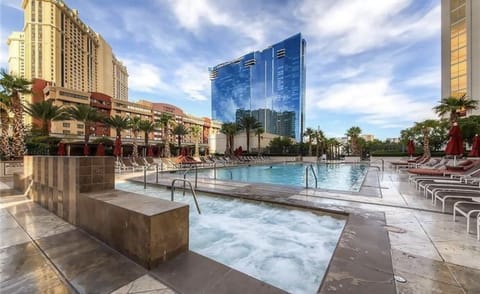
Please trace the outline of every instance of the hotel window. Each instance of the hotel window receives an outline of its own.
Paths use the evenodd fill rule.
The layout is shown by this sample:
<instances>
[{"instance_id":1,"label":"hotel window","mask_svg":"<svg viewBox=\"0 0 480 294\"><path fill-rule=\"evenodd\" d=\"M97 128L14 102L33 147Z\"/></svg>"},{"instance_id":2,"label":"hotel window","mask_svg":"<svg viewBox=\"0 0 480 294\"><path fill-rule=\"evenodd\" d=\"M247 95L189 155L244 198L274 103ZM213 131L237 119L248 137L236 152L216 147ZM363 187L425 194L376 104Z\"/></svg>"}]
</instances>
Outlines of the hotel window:
<instances>
[{"instance_id":1,"label":"hotel window","mask_svg":"<svg viewBox=\"0 0 480 294\"><path fill-rule=\"evenodd\" d=\"M69 128L70 127L70 123L64 123L62 124L64 128Z\"/></svg>"}]
</instances>

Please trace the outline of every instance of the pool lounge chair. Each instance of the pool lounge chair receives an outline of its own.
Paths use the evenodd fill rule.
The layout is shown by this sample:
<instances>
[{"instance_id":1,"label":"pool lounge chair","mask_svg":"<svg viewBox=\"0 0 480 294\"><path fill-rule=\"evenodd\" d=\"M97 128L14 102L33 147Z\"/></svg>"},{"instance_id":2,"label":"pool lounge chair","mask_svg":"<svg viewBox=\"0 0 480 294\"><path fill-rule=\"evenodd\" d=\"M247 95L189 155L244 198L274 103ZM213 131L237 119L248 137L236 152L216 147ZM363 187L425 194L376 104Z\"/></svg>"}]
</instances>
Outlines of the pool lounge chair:
<instances>
[{"instance_id":1,"label":"pool lounge chair","mask_svg":"<svg viewBox=\"0 0 480 294\"><path fill-rule=\"evenodd\" d=\"M465 175L466 173L470 173L475 171L480 168L480 163L477 161L471 161L468 165L456 166L446 166L446 169L425 169L420 168L408 169L408 173L416 175L433 176L452 176L452 177Z\"/></svg>"},{"instance_id":2,"label":"pool lounge chair","mask_svg":"<svg viewBox=\"0 0 480 294\"><path fill-rule=\"evenodd\" d=\"M393 168L394 166L397 171L401 168L407 168L414 165L418 163L423 163L427 162L430 158L430 157L423 155L413 159L403 160L390 162L390 163Z\"/></svg>"},{"instance_id":3,"label":"pool lounge chair","mask_svg":"<svg viewBox=\"0 0 480 294\"><path fill-rule=\"evenodd\" d=\"M477 217L477 240L480 241L480 214L478 214Z\"/></svg>"},{"instance_id":4,"label":"pool lounge chair","mask_svg":"<svg viewBox=\"0 0 480 294\"><path fill-rule=\"evenodd\" d=\"M455 223L457 213L463 215L467 220L467 233L471 232L470 231L470 218L475 215L478 220L478 214L480 214L480 209L472 209L472 206L480 208L480 202L468 201L459 201L454 204L453 211L453 220Z\"/></svg>"},{"instance_id":5,"label":"pool lounge chair","mask_svg":"<svg viewBox=\"0 0 480 294\"><path fill-rule=\"evenodd\" d=\"M461 184L474 185L480 183L480 170L472 170L472 171L464 174L457 177L453 176L448 177L430 178L419 179L419 180L415 182L415 185L418 190L423 190L430 185L446 185L450 184L454 185Z\"/></svg>"},{"instance_id":6,"label":"pool lounge chair","mask_svg":"<svg viewBox=\"0 0 480 294\"><path fill-rule=\"evenodd\" d=\"M476 197L480 197L480 193L478 193L474 191L459 191L455 192L443 191L437 191L434 195L433 200L435 207L437 203L437 199L442 205L442 212L444 213L445 211L447 200L456 200L458 199L471 200Z\"/></svg>"},{"instance_id":7,"label":"pool lounge chair","mask_svg":"<svg viewBox=\"0 0 480 294\"><path fill-rule=\"evenodd\" d=\"M439 175L435 176L431 175L430 176L426 175L412 175L408 178L409 182L414 184L418 190L421 184L422 188L426 183L436 182L441 183L454 183L458 182L463 183L461 182L468 183L477 182L480 178L480 169L473 169L464 173Z\"/></svg>"},{"instance_id":8,"label":"pool lounge chair","mask_svg":"<svg viewBox=\"0 0 480 294\"><path fill-rule=\"evenodd\" d=\"M122 165L122 169L128 170L126 169L131 169L133 173L137 168L138 170L138 166L132 162L130 158L121 158L119 159Z\"/></svg>"}]
</instances>

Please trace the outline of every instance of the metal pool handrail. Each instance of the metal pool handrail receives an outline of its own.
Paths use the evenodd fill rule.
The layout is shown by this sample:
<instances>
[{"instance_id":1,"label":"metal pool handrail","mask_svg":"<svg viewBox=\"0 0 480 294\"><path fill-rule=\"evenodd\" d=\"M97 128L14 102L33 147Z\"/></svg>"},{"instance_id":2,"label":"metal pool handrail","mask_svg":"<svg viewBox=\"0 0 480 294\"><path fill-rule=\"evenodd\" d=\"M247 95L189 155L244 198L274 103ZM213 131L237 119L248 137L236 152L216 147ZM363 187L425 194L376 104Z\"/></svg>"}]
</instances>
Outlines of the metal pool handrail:
<instances>
[{"instance_id":1,"label":"metal pool handrail","mask_svg":"<svg viewBox=\"0 0 480 294\"><path fill-rule=\"evenodd\" d=\"M190 181L185 179L177 178L172 181L171 188L171 201L174 201L175 181L181 181L188 184L190 186L190 190L191 190L198 213L201 214L201 212L198 203L195 191Z\"/></svg>"},{"instance_id":2,"label":"metal pool handrail","mask_svg":"<svg viewBox=\"0 0 480 294\"><path fill-rule=\"evenodd\" d=\"M215 162L213 166L214 174L214 178L216 181L217 177L217 171L216 164ZM226 171L230 173L230 179L233 180L233 174L231 170L227 169L225 169ZM195 183L195 188L196 186L196 181ZM226 165L223 166L226 167Z\"/></svg>"},{"instance_id":3,"label":"metal pool handrail","mask_svg":"<svg viewBox=\"0 0 480 294\"><path fill-rule=\"evenodd\" d=\"M195 165L191 166L183 173L183 179L186 179L186 174L187 176L188 172L194 168L195 170L195 186L194 184L195 189L197 189L198 173L198 167ZM184 184L184 190L185 188L185 182Z\"/></svg>"},{"instance_id":4,"label":"metal pool handrail","mask_svg":"<svg viewBox=\"0 0 480 294\"><path fill-rule=\"evenodd\" d=\"M318 188L318 181L316 173L313 167L313 165L309 165L311 166L306 167L305 174L306 172L306 189L308 189L309 185L308 186L309 182L308 177L309 171L308 173L309 168L310 168L314 176L315 182L315 188Z\"/></svg>"}]
</instances>

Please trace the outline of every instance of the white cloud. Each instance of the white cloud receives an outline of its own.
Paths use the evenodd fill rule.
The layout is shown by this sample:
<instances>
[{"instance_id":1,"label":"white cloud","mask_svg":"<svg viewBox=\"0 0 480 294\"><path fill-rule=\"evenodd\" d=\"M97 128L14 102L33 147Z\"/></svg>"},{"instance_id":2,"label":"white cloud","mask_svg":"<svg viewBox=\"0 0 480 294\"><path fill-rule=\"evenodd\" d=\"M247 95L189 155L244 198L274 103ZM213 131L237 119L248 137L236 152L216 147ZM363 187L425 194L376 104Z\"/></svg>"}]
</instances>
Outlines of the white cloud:
<instances>
[{"instance_id":1,"label":"white cloud","mask_svg":"<svg viewBox=\"0 0 480 294\"><path fill-rule=\"evenodd\" d=\"M22 2L22 0L3 0L1 1L1 5L2 5L19 10L22 10L21 6Z\"/></svg>"},{"instance_id":2,"label":"white cloud","mask_svg":"<svg viewBox=\"0 0 480 294\"><path fill-rule=\"evenodd\" d=\"M309 0L302 2L295 14L305 20L306 34L312 37L314 41L311 46L311 50L327 51L331 54L351 55L367 51L367 50L384 46L389 43L399 43L410 40L419 40L430 36L438 32L440 28L440 5L435 6L425 15L417 14L409 15L401 13L411 4L413 0L391 0L387 1L369 0L353 0L325 1L319 3L315 0ZM324 43L328 41L328 48Z\"/></svg>"},{"instance_id":3,"label":"white cloud","mask_svg":"<svg viewBox=\"0 0 480 294\"><path fill-rule=\"evenodd\" d=\"M129 88L134 91L152 93L158 93L161 91L171 91L173 86L163 79L161 68L158 67L152 64L141 61L128 58L120 58L124 63L127 67L129 75Z\"/></svg>"},{"instance_id":4,"label":"white cloud","mask_svg":"<svg viewBox=\"0 0 480 294\"><path fill-rule=\"evenodd\" d=\"M363 122L383 127L402 126L411 122L435 117L432 111L432 104L413 99L404 94L393 89L389 78L381 77L376 77L361 81L357 81L354 83L337 83L323 89L313 89L317 94L312 97L322 97L317 100L309 99L308 104L313 106L315 110L319 111L323 110L336 111L352 114L359 114Z\"/></svg>"},{"instance_id":5,"label":"white cloud","mask_svg":"<svg viewBox=\"0 0 480 294\"><path fill-rule=\"evenodd\" d=\"M201 101L205 101L209 99L210 95L210 83L208 75L207 67L203 65L199 64L185 63L175 72L175 77L176 79L175 84L187 95L187 99Z\"/></svg>"},{"instance_id":6,"label":"white cloud","mask_svg":"<svg viewBox=\"0 0 480 294\"><path fill-rule=\"evenodd\" d=\"M404 82L406 86L413 87L423 87L438 88L441 84L441 75L440 68L431 68L424 71L424 72L412 77Z\"/></svg>"}]
</instances>

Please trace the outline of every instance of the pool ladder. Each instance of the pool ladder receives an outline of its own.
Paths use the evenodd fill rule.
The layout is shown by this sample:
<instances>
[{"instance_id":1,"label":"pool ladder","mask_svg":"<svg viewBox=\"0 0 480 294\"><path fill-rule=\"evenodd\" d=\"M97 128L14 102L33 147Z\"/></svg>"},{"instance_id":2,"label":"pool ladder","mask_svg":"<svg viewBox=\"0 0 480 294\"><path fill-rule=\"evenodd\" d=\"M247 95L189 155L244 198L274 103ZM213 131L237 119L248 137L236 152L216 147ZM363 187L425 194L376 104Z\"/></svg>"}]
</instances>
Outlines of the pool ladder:
<instances>
[{"instance_id":1,"label":"pool ladder","mask_svg":"<svg viewBox=\"0 0 480 294\"><path fill-rule=\"evenodd\" d=\"M171 201L174 201L175 183L178 181L183 182L185 186L185 183L189 185L191 190L198 213L201 214L195 191L190 181L185 179L178 178L173 180L171 184Z\"/></svg>"},{"instance_id":2,"label":"pool ladder","mask_svg":"<svg viewBox=\"0 0 480 294\"><path fill-rule=\"evenodd\" d=\"M313 167L313 165L310 165L306 167L305 171L306 185L306 189L310 188L309 187L309 168L312 172L315 180L315 188L318 188L318 181L316 173Z\"/></svg>"}]
</instances>

